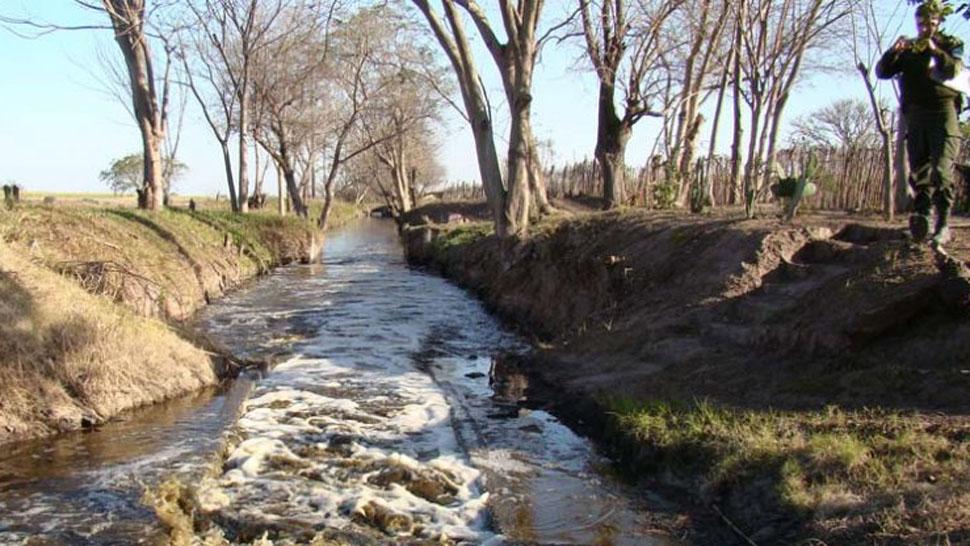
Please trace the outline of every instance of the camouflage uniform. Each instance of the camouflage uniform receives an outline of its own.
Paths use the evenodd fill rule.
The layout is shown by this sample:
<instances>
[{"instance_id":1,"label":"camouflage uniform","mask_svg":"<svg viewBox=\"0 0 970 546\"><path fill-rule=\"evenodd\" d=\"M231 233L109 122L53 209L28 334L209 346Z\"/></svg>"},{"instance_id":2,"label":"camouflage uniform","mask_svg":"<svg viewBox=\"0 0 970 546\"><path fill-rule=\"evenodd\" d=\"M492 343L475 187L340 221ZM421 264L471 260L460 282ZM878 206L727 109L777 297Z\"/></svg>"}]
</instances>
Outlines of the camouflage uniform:
<instances>
[{"instance_id":1,"label":"camouflage uniform","mask_svg":"<svg viewBox=\"0 0 970 546\"><path fill-rule=\"evenodd\" d=\"M911 173L910 182L915 192L914 215L910 220L910 228L917 240L926 238L931 208L935 205L938 214L934 234L934 243L943 243L942 237L949 238L947 223L953 200L953 163L960 146L960 133L957 116L961 106L960 93L944 86L930 75L933 71L938 78L949 79L954 77L963 52L963 42L953 37L938 32L932 39L939 50L935 53L910 47L902 51L887 50L875 68L878 78L887 79L898 76L901 92L901 107L906 123L906 143Z\"/></svg>"}]
</instances>

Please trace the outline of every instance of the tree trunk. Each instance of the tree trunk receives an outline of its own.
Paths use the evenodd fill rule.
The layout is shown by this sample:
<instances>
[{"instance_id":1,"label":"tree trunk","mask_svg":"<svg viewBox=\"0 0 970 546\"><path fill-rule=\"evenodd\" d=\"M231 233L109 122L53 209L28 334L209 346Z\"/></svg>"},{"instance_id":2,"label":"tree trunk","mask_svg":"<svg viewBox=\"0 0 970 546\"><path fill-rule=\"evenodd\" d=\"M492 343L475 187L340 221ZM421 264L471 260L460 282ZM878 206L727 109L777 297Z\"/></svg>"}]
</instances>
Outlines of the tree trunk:
<instances>
[{"instance_id":1,"label":"tree trunk","mask_svg":"<svg viewBox=\"0 0 970 546\"><path fill-rule=\"evenodd\" d=\"M492 123L487 111L483 106L482 110L476 110L471 117L472 132L476 147L476 156L478 160L479 170L486 199L491 208L496 228L496 234L500 237L506 237L510 231L510 226L506 223L505 210L508 193L504 187L501 170L495 145Z\"/></svg>"},{"instance_id":2,"label":"tree trunk","mask_svg":"<svg viewBox=\"0 0 970 546\"><path fill-rule=\"evenodd\" d=\"M533 196L536 207L540 216L550 214L555 210L549 201L547 193L546 180L542 172L541 162L538 152L538 148L534 136L530 138L529 181L530 190Z\"/></svg>"},{"instance_id":3,"label":"tree trunk","mask_svg":"<svg viewBox=\"0 0 970 546\"><path fill-rule=\"evenodd\" d=\"M297 215L307 219L308 213L305 204L300 195L300 189L297 184L293 162L289 149L286 143L286 132L283 127L277 126L275 130L280 143L279 158L284 175L292 209Z\"/></svg>"},{"instance_id":4,"label":"tree trunk","mask_svg":"<svg viewBox=\"0 0 970 546\"><path fill-rule=\"evenodd\" d=\"M108 11L115 34L115 39L124 56L128 73L132 99L133 113L142 136L143 146L143 196L138 205L153 211L159 209L159 194L163 183L162 176L161 147L165 134L165 113L159 104L155 86L151 55L148 42L144 32L144 8L142 4L119 0L104 0L110 7Z\"/></svg>"},{"instance_id":5,"label":"tree trunk","mask_svg":"<svg viewBox=\"0 0 970 546\"><path fill-rule=\"evenodd\" d=\"M284 175L292 209L298 216L305 218L308 216L308 212L300 195L300 191L296 181L295 170L291 167L284 166Z\"/></svg>"},{"instance_id":6,"label":"tree trunk","mask_svg":"<svg viewBox=\"0 0 970 546\"><path fill-rule=\"evenodd\" d=\"M327 229L329 222L329 218L332 208L334 196L333 186L335 181L329 177L325 184L324 191L324 202L322 211L318 223L319 228L323 230Z\"/></svg>"},{"instance_id":7,"label":"tree trunk","mask_svg":"<svg viewBox=\"0 0 970 546\"><path fill-rule=\"evenodd\" d=\"M872 82L868 68L861 62L856 66L864 82L882 144L883 174L883 204L884 220L893 221L895 210L894 165L892 136L890 127L879 106L875 91L875 86Z\"/></svg>"},{"instance_id":8,"label":"tree trunk","mask_svg":"<svg viewBox=\"0 0 970 546\"><path fill-rule=\"evenodd\" d=\"M630 135L630 130L624 127L616 112L615 102L615 86L609 81L601 82L599 92L597 141L594 154L600 166L603 185L604 208L611 209L621 205L625 198L625 147Z\"/></svg>"},{"instance_id":9,"label":"tree trunk","mask_svg":"<svg viewBox=\"0 0 970 546\"><path fill-rule=\"evenodd\" d=\"M250 91L248 83L244 82L240 90L239 121L238 177L239 189L238 195L239 199L239 210L244 213L248 211L249 184L248 169L248 156L249 146L248 139L250 131L249 124L249 113Z\"/></svg>"},{"instance_id":10,"label":"tree trunk","mask_svg":"<svg viewBox=\"0 0 970 546\"><path fill-rule=\"evenodd\" d=\"M456 73L466 112L475 142L477 159L484 193L491 209L497 236L502 237L509 235L509 228L505 220L505 208L507 193L503 185L502 176L494 141L493 127L488 102L485 97L480 78L460 14L452 2L445 3L443 7L452 33L446 29L431 7L428 0L412 0L428 21L439 43L447 55Z\"/></svg>"},{"instance_id":11,"label":"tree trunk","mask_svg":"<svg viewBox=\"0 0 970 546\"><path fill-rule=\"evenodd\" d=\"M679 194L677 200L678 207L685 207L690 195L690 190L693 180L694 159L696 152L696 143L698 134L703 123L703 116L698 113L693 118L688 128L681 145L680 156L680 165L678 169L681 179L681 185Z\"/></svg>"},{"instance_id":12,"label":"tree trunk","mask_svg":"<svg viewBox=\"0 0 970 546\"><path fill-rule=\"evenodd\" d=\"M397 207L402 214L410 211L413 207L409 185L407 169L406 153L403 149L403 144L399 142L395 144L393 152L393 164L391 169L391 173L394 183L394 191L397 202Z\"/></svg>"},{"instance_id":13,"label":"tree trunk","mask_svg":"<svg viewBox=\"0 0 970 546\"><path fill-rule=\"evenodd\" d=\"M279 216L285 216L287 209L287 198L284 189L284 176L281 168L277 163L276 168L277 175L278 211Z\"/></svg>"},{"instance_id":14,"label":"tree trunk","mask_svg":"<svg viewBox=\"0 0 970 546\"><path fill-rule=\"evenodd\" d=\"M316 191L316 170L314 166L316 153L311 151L309 155L308 163L309 175L309 184L310 198L314 200L317 196ZM311 141L311 145L313 144Z\"/></svg>"},{"instance_id":15,"label":"tree trunk","mask_svg":"<svg viewBox=\"0 0 970 546\"><path fill-rule=\"evenodd\" d=\"M220 143L223 156L225 172L228 185L229 194L231 209L234 213L239 211L237 198L233 176L230 154L227 142L224 141Z\"/></svg>"},{"instance_id":16,"label":"tree trunk","mask_svg":"<svg viewBox=\"0 0 970 546\"><path fill-rule=\"evenodd\" d=\"M144 182L143 189L145 197L145 207L149 210L159 210L159 197L162 174L162 164L160 147L161 139L155 136L143 137L144 177ZM143 131L143 135L148 134Z\"/></svg>"},{"instance_id":17,"label":"tree trunk","mask_svg":"<svg viewBox=\"0 0 970 546\"><path fill-rule=\"evenodd\" d=\"M752 109L750 126L751 132L748 138L748 157L745 165L743 181L743 195L745 207L745 214L747 218L754 218L756 196L755 180L756 172L759 166L760 160L760 156L758 152L758 148L761 118L761 105L759 97L754 97L753 102L757 105Z\"/></svg>"},{"instance_id":18,"label":"tree trunk","mask_svg":"<svg viewBox=\"0 0 970 546\"><path fill-rule=\"evenodd\" d=\"M256 197L258 206L262 206L261 200L263 193L263 184L265 171L261 171L260 166L260 155L258 149L254 149L254 170L255 174L254 193Z\"/></svg>"},{"instance_id":19,"label":"tree trunk","mask_svg":"<svg viewBox=\"0 0 970 546\"><path fill-rule=\"evenodd\" d=\"M728 68L733 62L734 51L732 49L727 60L727 65L722 71L715 111L712 125L706 162L707 167L706 172L708 194L707 198L710 206L716 206L716 200L714 190L714 185L711 180L711 167L714 163L714 159L716 151L717 135L719 129L724 99L727 88L727 79L730 72Z\"/></svg>"},{"instance_id":20,"label":"tree trunk","mask_svg":"<svg viewBox=\"0 0 970 546\"><path fill-rule=\"evenodd\" d=\"M530 122L526 107L517 109L511 122L508 164L508 196L505 209L505 219L509 236L523 237L527 235L531 196L528 182L530 145L527 140L528 127Z\"/></svg>"},{"instance_id":21,"label":"tree trunk","mask_svg":"<svg viewBox=\"0 0 970 546\"><path fill-rule=\"evenodd\" d=\"M409 171L408 184L408 189L410 197L410 202L413 207L417 207L419 202L418 199L419 198L416 185L417 172L418 172L416 168L412 167Z\"/></svg>"},{"instance_id":22,"label":"tree trunk","mask_svg":"<svg viewBox=\"0 0 970 546\"><path fill-rule=\"evenodd\" d=\"M742 39L743 33L742 18L740 15L736 23L735 38L733 49L734 54L733 65L733 137L731 149L731 190L732 204L745 199L742 189L742 159L741 150L744 129L741 105L741 82ZM740 13L745 14L746 0L740 0Z\"/></svg>"},{"instance_id":23,"label":"tree trunk","mask_svg":"<svg viewBox=\"0 0 970 546\"><path fill-rule=\"evenodd\" d=\"M340 164L343 147L343 139L346 138L348 125L341 136L337 141L333 152L333 156L324 189L324 204L318 222L319 229L326 229L328 225L330 212L331 212L334 195L333 188Z\"/></svg>"}]
</instances>

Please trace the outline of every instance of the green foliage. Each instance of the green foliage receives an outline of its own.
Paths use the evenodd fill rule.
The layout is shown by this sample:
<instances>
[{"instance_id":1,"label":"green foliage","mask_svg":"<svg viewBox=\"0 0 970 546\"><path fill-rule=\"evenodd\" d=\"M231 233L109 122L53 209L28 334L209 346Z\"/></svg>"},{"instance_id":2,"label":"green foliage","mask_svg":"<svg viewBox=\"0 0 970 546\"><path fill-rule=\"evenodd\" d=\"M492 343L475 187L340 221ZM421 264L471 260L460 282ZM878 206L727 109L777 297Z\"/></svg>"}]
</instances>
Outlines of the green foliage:
<instances>
[{"instance_id":1,"label":"green foliage","mask_svg":"<svg viewBox=\"0 0 970 546\"><path fill-rule=\"evenodd\" d=\"M965 19L970 19L970 2L965 2L955 3L948 0L909 0L909 4L919 4L918 10L923 9L932 14L937 15L942 19L953 13L960 13Z\"/></svg>"},{"instance_id":2,"label":"green foliage","mask_svg":"<svg viewBox=\"0 0 970 546\"><path fill-rule=\"evenodd\" d=\"M949 1L933 0L924 0L917 8L917 15L924 16L937 17L942 20L954 12L954 8Z\"/></svg>"},{"instance_id":3,"label":"green foliage","mask_svg":"<svg viewBox=\"0 0 970 546\"><path fill-rule=\"evenodd\" d=\"M108 168L99 174L99 179L108 185L115 194L121 193L132 192L142 187L144 176L144 163L142 154L136 153L114 160ZM164 182L166 188L170 188L171 184L181 178L189 170L186 165L176 159L169 158L162 161L167 162L163 171L170 172L169 180Z\"/></svg>"},{"instance_id":4,"label":"green foliage","mask_svg":"<svg viewBox=\"0 0 970 546\"><path fill-rule=\"evenodd\" d=\"M653 185L652 192L653 200L655 208L664 210L672 208L676 202L679 186L675 181L667 181Z\"/></svg>"},{"instance_id":5,"label":"green foliage","mask_svg":"<svg viewBox=\"0 0 970 546\"><path fill-rule=\"evenodd\" d=\"M449 249L467 245L493 234L494 230L492 224L487 222L476 222L442 229L432 241L432 250L435 255L441 256L448 252Z\"/></svg>"},{"instance_id":6,"label":"green foliage","mask_svg":"<svg viewBox=\"0 0 970 546\"><path fill-rule=\"evenodd\" d=\"M802 199L806 197L810 197L816 193L818 188L815 182L819 164L817 156L813 150L800 164L800 172L787 173L776 163L773 170L778 182L772 185L770 189L775 196L781 198L785 201L785 218L790 221L795 215Z\"/></svg>"},{"instance_id":7,"label":"green foliage","mask_svg":"<svg viewBox=\"0 0 970 546\"><path fill-rule=\"evenodd\" d=\"M102 171L99 175L99 179L110 187L114 193L123 193L133 191L142 187L143 171L143 163L142 156L138 154L132 154L115 160L111 164L107 170Z\"/></svg>"}]
</instances>

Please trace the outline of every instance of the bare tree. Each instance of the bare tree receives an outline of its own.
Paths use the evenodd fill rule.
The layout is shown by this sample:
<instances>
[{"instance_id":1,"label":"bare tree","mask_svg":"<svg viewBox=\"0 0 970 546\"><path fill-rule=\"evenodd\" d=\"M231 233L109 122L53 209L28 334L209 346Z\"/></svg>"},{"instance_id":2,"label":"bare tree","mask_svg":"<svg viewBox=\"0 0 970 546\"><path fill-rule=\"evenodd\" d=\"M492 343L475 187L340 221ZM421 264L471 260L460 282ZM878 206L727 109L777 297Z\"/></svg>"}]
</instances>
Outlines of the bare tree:
<instances>
[{"instance_id":1,"label":"bare tree","mask_svg":"<svg viewBox=\"0 0 970 546\"><path fill-rule=\"evenodd\" d=\"M323 119L323 110L329 101L326 83L331 62L331 40L339 2L324 3L300 0L286 5L277 17L273 29L274 39L268 42L251 60L253 64L248 75L258 107L254 109L255 134L261 145L280 167L293 210L300 216L307 217L308 211L297 181L298 153L308 138L318 129L317 123Z\"/></svg>"},{"instance_id":2,"label":"bare tree","mask_svg":"<svg viewBox=\"0 0 970 546\"><path fill-rule=\"evenodd\" d=\"M856 0L746 0L738 4L739 11L736 28L740 39L740 55L743 83L740 90L749 108L749 130L747 160L744 173L744 193L747 216L753 216L755 200L767 186L769 170L763 167L774 162L778 136L785 108L792 89L801 74L805 55L809 48L818 45L822 36L837 23L846 19Z\"/></svg>"},{"instance_id":3,"label":"bare tree","mask_svg":"<svg viewBox=\"0 0 970 546\"><path fill-rule=\"evenodd\" d=\"M178 53L172 37L178 32L169 25L165 25L170 28L154 30L155 39L162 47L165 70L158 77L157 87L165 90L163 95L170 97L167 101L167 117L171 118L171 113L177 114L174 129L170 123L166 121L166 129L161 144L162 180L159 190L162 196L162 205L169 206L173 177L173 166L179 164L177 157L184 123L187 94L181 87L173 87L171 64ZM129 72L124 60L99 47L96 54L101 73L92 70L92 74L103 87L105 92L116 100L137 123L138 119L133 109L132 97ZM144 195L143 184L139 184L138 195Z\"/></svg>"},{"instance_id":4,"label":"bare tree","mask_svg":"<svg viewBox=\"0 0 970 546\"><path fill-rule=\"evenodd\" d=\"M672 149L668 161L676 171L680 180L680 189L677 201L682 206L687 200L691 181L697 140L703 120L700 110L713 90L712 81L726 70L723 63L730 54L730 49L724 42L732 9L729 2L710 0L692 0L683 4L675 14L675 31L683 37L676 69L680 76L677 80L679 91L676 101L676 118Z\"/></svg>"},{"instance_id":5,"label":"bare tree","mask_svg":"<svg viewBox=\"0 0 970 546\"><path fill-rule=\"evenodd\" d=\"M843 148L851 152L871 147L876 144L878 138L868 103L859 100L847 99L838 99L830 104L792 121L792 139L797 142L824 147Z\"/></svg>"},{"instance_id":6,"label":"bare tree","mask_svg":"<svg viewBox=\"0 0 970 546\"><path fill-rule=\"evenodd\" d=\"M437 40L449 59L455 72L463 100L465 113L475 141L479 172L486 197L491 209L497 233L501 238L518 232L519 228L509 223L505 212L509 194L504 185L494 140L494 128L491 110L462 19L453 0L441 1L448 27L443 22L428 0L412 0L427 20Z\"/></svg>"},{"instance_id":7,"label":"bare tree","mask_svg":"<svg viewBox=\"0 0 970 546\"><path fill-rule=\"evenodd\" d=\"M499 236L525 236L528 231L530 209L534 197L540 209L548 209L531 119L533 74L541 43L557 29L551 29L542 35L538 35L539 18L544 4L544 0L499 0L498 5L506 41L500 40L487 14L475 0L440 0L448 25L444 24L428 0L412 0L425 17L455 70L465 105L465 111L475 139L480 172L486 196L495 218L496 232ZM500 74L510 112L510 125L505 184L495 149L491 111L478 71L459 8L472 20Z\"/></svg>"},{"instance_id":8,"label":"bare tree","mask_svg":"<svg viewBox=\"0 0 970 546\"><path fill-rule=\"evenodd\" d=\"M438 168L430 156L434 153L434 129L431 122L440 122L440 116L448 91L448 82L444 68L437 64L432 51L422 45L416 30L403 16L399 16L396 37L390 39L386 51L387 58L382 62L382 70L387 71L387 83L379 96L375 97L368 113L361 118L363 128L362 141L374 143L371 153L389 176L390 183L380 188L381 193L390 197L388 204L400 215L417 205L417 198L420 194L418 176L423 177ZM383 35L393 37L384 24Z\"/></svg>"},{"instance_id":9,"label":"bare tree","mask_svg":"<svg viewBox=\"0 0 970 546\"><path fill-rule=\"evenodd\" d=\"M887 42L889 31L888 25L892 25L896 17L887 18L878 13L875 0L860 1L859 9L853 12L852 39L851 46L857 70L863 81L869 100L869 106L880 138L883 155L883 186L884 190L883 211L886 220L892 220L900 205L905 207L909 200L909 187L907 181L905 160L899 172L903 175L896 178L897 164L894 152L893 130L890 113L878 99L878 87L881 81L872 77L872 71ZM905 155L905 148L899 138L899 155Z\"/></svg>"},{"instance_id":10,"label":"bare tree","mask_svg":"<svg viewBox=\"0 0 970 546\"><path fill-rule=\"evenodd\" d=\"M648 71L655 67L664 47L663 32L664 24L685 0L661 0L636 4L637 10L630 15L626 0L580 0L579 4L586 51L599 80L597 141L595 155L600 167L603 184L603 195L607 208L612 208L624 202L625 150L635 124L646 116L658 116L663 114L652 108L651 101L657 81L647 77ZM624 103L622 117L617 110L618 79L622 82L619 90Z\"/></svg>"},{"instance_id":11,"label":"bare tree","mask_svg":"<svg viewBox=\"0 0 970 546\"><path fill-rule=\"evenodd\" d=\"M191 24L187 26L192 33L195 49L204 52L203 61L207 70L218 77L209 78L211 84L219 83L220 89L216 92L221 95L233 95L233 121L238 139L238 196L233 206L234 210L244 212L248 210L249 181L249 161L252 114L253 72L257 57L286 31L276 24L284 11L298 11L302 8L299 0L193 0L186 3L192 16Z\"/></svg>"},{"instance_id":12,"label":"bare tree","mask_svg":"<svg viewBox=\"0 0 970 546\"><path fill-rule=\"evenodd\" d=\"M239 201L237 196L229 145L233 129L232 121L236 110L238 94L234 91L230 82L226 80L225 72L218 70L218 64L211 47L197 33L187 37L188 47L184 41L181 47L181 57L187 86L196 100L210 129L220 145L229 195L230 205L233 212L239 212Z\"/></svg>"},{"instance_id":13,"label":"bare tree","mask_svg":"<svg viewBox=\"0 0 970 546\"><path fill-rule=\"evenodd\" d=\"M166 133L169 95L168 74L170 64L166 63L163 89L158 90L152 54L146 30L146 0L102 0L101 6L80 0L74 1L88 8L103 11L108 15L115 33L115 39L123 55L129 74L134 115L142 136L144 164L144 184L139 197L139 207L156 211L160 206L160 195L164 178L162 159L162 148Z\"/></svg>"},{"instance_id":14,"label":"bare tree","mask_svg":"<svg viewBox=\"0 0 970 546\"><path fill-rule=\"evenodd\" d=\"M335 187L341 167L361 154L380 147L413 129L415 121L428 116L429 107L423 104L433 93L421 95L415 92L414 84L423 80L415 75L418 62L408 57L417 53L413 39L413 32L405 16L391 5L360 8L334 35L335 65L332 74L334 108L331 117L329 159L324 186L324 206L318 221L320 227L326 227L335 193ZM387 117L385 123L367 121ZM371 130L379 125L384 125L380 130ZM400 167L407 164L402 158ZM407 178L407 171L400 176Z\"/></svg>"},{"instance_id":15,"label":"bare tree","mask_svg":"<svg viewBox=\"0 0 970 546\"><path fill-rule=\"evenodd\" d=\"M20 18L0 15L0 23L29 28L37 35L60 30L84 30L110 28L121 51L127 68L132 111L142 136L143 145L144 179L138 202L139 207L156 211L161 205L160 196L164 181L162 154L167 127L170 63L164 63L162 77L158 77L147 28L149 20L157 10L168 6L169 2L160 0L149 10L148 0L72 0L77 6L108 16L110 27L98 25L66 25L38 22L28 17Z\"/></svg>"}]
</instances>

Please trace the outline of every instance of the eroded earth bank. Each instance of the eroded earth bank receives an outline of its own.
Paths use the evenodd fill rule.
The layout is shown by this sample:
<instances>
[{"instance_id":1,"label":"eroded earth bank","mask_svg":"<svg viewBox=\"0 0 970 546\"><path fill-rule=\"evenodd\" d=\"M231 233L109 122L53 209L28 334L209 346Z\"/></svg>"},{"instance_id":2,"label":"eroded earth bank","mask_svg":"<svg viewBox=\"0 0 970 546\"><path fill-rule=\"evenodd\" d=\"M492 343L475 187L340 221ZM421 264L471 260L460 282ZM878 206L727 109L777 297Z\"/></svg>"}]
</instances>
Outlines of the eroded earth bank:
<instances>
[{"instance_id":1,"label":"eroded earth bank","mask_svg":"<svg viewBox=\"0 0 970 546\"><path fill-rule=\"evenodd\" d=\"M99 425L129 409L172 398L218 383L238 368L231 357L184 327L184 322L208 302L281 264L308 260L318 253L322 234L302 220L259 214L243 216L220 212L171 209L151 214L130 209L77 205L24 205L0 214L0 386L0 443ZM356 211L345 210L342 216L351 218Z\"/></svg>"},{"instance_id":2,"label":"eroded earth bank","mask_svg":"<svg viewBox=\"0 0 970 546\"><path fill-rule=\"evenodd\" d=\"M528 241L509 245L489 236L488 224L474 222L482 207L438 205L411 215L404 237L410 262L433 269L476 293L495 312L534 337L544 350L517 366L531 378L533 403L568 417L610 448L640 482L674 487L717 516L741 542L786 543L815 539L830 543L962 543L970 539L970 418L970 326L965 261L970 254L970 229L960 224L948 259L906 240L902 227L834 215L808 215L787 226L774 219L743 221L736 215L707 216L635 211L567 214L540 223Z\"/></svg>"}]
</instances>

